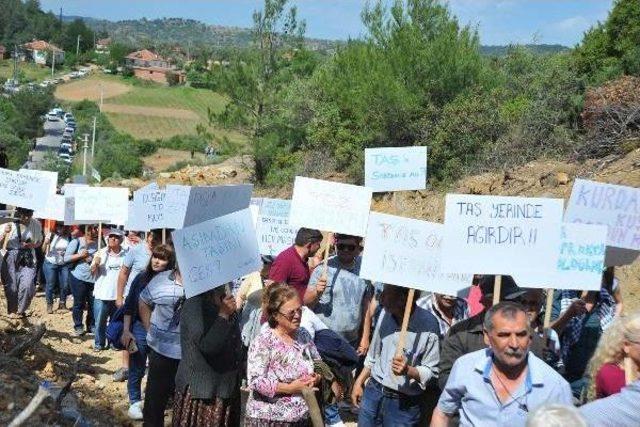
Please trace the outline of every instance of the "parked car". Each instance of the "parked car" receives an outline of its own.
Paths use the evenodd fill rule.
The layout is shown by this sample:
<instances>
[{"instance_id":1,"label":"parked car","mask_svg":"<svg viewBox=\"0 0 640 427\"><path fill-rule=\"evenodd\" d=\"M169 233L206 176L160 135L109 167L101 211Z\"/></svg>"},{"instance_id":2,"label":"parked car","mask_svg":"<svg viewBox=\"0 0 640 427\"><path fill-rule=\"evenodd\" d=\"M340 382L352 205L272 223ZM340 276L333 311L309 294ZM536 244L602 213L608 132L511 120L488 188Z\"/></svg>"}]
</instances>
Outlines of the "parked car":
<instances>
[{"instance_id":1,"label":"parked car","mask_svg":"<svg viewBox=\"0 0 640 427\"><path fill-rule=\"evenodd\" d=\"M73 152L73 146L71 142L64 142L60 144L60 149L64 149L66 151L70 154L74 153Z\"/></svg>"},{"instance_id":2,"label":"parked car","mask_svg":"<svg viewBox=\"0 0 640 427\"><path fill-rule=\"evenodd\" d=\"M48 121L58 121L60 120L57 114L50 112L46 114L48 115L46 116Z\"/></svg>"},{"instance_id":3,"label":"parked car","mask_svg":"<svg viewBox=\"0 0 640 427\"><path fill-rule=\"evenodd\" d=\"M75 128L74 127L66 126L64 130L64 134L68 134L72 136L75 132Z\"/></svg>"},{"instance_id":4,"label":"parked car","mask_svg":"<svg viewBox=\"0 0 640 427\"><path fill-rule=\"evenodd\" d=\"M72 119L75 120L75 119L72 113L68 112L64 114L63 119L66 122Z\"/></svg>"},{"instance_id":5,"label":"parked car","mask_svg":"<svg viewBox=\"0 0 640 427\"><path fill-rule=\"evenodd\" d=\"M75 130L77 126L75 121L71 120L66 123L66 127L67 127L71 128Z\"/></svg>"}]
</instances>

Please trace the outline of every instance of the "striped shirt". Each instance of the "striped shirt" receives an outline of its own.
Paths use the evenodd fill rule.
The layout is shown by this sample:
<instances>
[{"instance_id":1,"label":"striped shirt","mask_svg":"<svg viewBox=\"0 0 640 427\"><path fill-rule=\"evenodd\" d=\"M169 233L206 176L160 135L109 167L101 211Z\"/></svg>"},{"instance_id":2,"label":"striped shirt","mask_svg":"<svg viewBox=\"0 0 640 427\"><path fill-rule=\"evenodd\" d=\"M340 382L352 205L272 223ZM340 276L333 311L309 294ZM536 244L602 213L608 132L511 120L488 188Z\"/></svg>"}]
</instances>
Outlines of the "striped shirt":
<instances>
[{"instance_id":1,"label":"striped shirt","mask_svg":"<svg viewBox=\"0 0 640 427\"><path fill-rule=\"evenodd\" d=\"M603 399L599 399L578 408L589 426L598 427L635 427L640 425L640 411L637 404L640 400L640 380L637 380L621 390L621 392Z\"/></svg>"},{"instance_id":2,"label":"striped shirt","mask_svg":"<svg viewBox=\"0 0 640 427\"><path fill-rule=\"evenodd\" d=\"M184 288L176 283L173 271L166 271L157 274L140 293L140 300L153 309L150 321L150 328L147 334L147 345L160 354L173 359L181 359L180 330L179 324L180 312L184 298Z\"/></svg>"}]
</instances>

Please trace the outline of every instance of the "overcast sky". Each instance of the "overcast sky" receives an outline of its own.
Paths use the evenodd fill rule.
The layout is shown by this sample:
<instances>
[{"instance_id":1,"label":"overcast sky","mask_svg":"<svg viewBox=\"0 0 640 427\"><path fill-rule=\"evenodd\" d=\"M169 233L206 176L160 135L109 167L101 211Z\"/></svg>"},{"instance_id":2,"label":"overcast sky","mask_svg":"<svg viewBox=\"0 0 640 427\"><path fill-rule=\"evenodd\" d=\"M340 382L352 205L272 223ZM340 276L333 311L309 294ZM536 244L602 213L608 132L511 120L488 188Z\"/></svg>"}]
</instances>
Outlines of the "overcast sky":
<instances>
[{"instance_id":1,"label":"overcast sky","mask_svg":"<svg viewBox=\"0 0 640 427\"><path fill-rule=\"evenodd\" d=\"M581 40L583 32L597 22L605 20L613 0L449 0L451 10L463 24L478 25L482 45L503 45L511 43L556 43L572 46ZM250 27L253 10L261 7L264 1L252 0L40 0L43 10L52 10L57 14L62 6L64 15L78 15L111 20L147 18L178 17L195 19L211 24L246 27ZM361 35L364 31L359 17L366 0L293 0L299 9L299 14L307 23L307 36L330 39L344 39Z\"/></svg>"}]
</instances>

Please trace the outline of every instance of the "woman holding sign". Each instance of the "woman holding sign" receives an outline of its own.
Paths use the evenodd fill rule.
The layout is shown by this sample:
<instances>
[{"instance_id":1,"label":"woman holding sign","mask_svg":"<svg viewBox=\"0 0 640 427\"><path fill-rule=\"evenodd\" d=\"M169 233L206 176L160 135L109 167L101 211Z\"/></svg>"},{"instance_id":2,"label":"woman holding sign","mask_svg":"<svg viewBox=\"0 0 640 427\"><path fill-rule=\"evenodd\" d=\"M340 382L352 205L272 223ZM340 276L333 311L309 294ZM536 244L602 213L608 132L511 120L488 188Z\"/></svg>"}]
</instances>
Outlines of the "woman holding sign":
<instances>
[{"instance_id":1,"label":"woman holding sign","mask_svg":"<svg viewBox=\"0 0 640 427\"><path fill-rule=\"evenodd\" d=\"M55 230L45 237L44 246L46 251L42 267L44 274L46 283L45 290L47 306L47 313L53 314L54 293L56 286L59 288L59 310L66 310L66 301L67 297L70 292L69 285L69 267L64 260L64 255L67 247L70 241L70 230L59 222L55 225Z\"/></svg>"},{"instance_id":2,"label":"woman holding sign","mask_svg":"<svg viewBox=\"0 0 640 427\"><path fill-rule=\"evenodd\" d=\"M1 275L7 301L8 314L12 317L24 318L35 293L36 261L34 249L40 245L43 239L41 224L32 217L33 211L28 209L16 208L16 215L18 219L11 223L5 225L2 240L3 245L7 250L2 264Z\"/></svg>"}]
</instances>

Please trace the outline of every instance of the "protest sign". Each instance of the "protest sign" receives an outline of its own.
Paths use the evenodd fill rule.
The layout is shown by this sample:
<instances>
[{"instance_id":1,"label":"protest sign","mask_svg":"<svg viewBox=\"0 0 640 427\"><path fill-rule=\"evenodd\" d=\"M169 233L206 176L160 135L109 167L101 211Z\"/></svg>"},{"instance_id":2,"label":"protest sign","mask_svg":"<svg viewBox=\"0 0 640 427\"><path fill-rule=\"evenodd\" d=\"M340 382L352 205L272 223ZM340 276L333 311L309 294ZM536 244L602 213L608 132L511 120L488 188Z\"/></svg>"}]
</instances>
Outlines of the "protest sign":
<instances>
[{"instance_id":1,"label":"protest sign","mask_svg":"<svg viewBox=\"0 0 640 427\"><path fill-rule=\"evenodd\" d=\"M563 209L563 199L448 194L446 198L442 270L448 272L507 275L535 273L547 269L554 269L558 258Z\"/></svg>"},{"instance_id":2,"label":"protest sign","mask_svg":"<svg viewBox=\"0 0 640 427\"><path fill-rule=\"evenodd\" d=\"M374 281L455 296L458 292L472 285L473 274L446 273L441 270L441 254L444 226L440 224L374 212L370 212L360 273L360 277Z\"/></svg>"},{"instance_id":3,"label":"protest sign","mask_svg":"<svg viewBox=\"0 0 640 427\"><path fill-rule=\"evenodd\" d=\"M187 298L197 295L224 284L232 280L261 269L262 265L251 217L251 213L247 205L245 209L238 211L172 232L178 265L182 274L185 292Z\"/></svg>"},{"instance_id":4,"label":"protest sign","mask_svg":"<svg viewBox=\"0 0 640 427\"><path fill-rule=\"evenodd\" d=\"M427 167L427 147L388 147L386 148L373 148L365 149L365 186L370 188L375 192L413 190L426 189Z\"/></svg>"},{"instance_id":5,"label":"protest sign","mask_svg":"<svg viewBox=\"0 0 640 427\"><path fill-rule=\"evenodd\" d=\"M148 222L141 220L142 217L136 213L136 208L133 201L128 201L128 216L127 220L124 225L125 230L138 231L142 231L146 232L151 230L148 227Z\"/></svg>"},{"instance_id":6,"label":"protest sign","mask_svg":"<svg viewBox=\"0 0 640 427\"><path fill-rule=\"evenodd\" d=\"M61 195L57 195L53 194L55 195L50 195L46 204L42 209L34 211L33 217L39 219L48 219L58 221L65 221L65 197Z\"/></svg>"},{"instance_id":7,"label":"protest sign","mask_svg":"<svg viewBox=\"0 0 640 427\"><path fill-rule=\"evenodd\" d=\"M165 202L166 206L164 218L166 228L178 229L183 227L185 215L187 208L191 186L175 185L168 185L165 187L166 195Z\"/></svg>"},{"instance_id":8,"label":"protest sign","mask_svg":"<svg viewBox=\"0 0 640 427\"><path fill-rule=\"evenodd\" d=\"M186 227L228 214L249 207L250 200L253 186L249 184L241 185L210 186L204 187L190 187L188 200L183 222L182 227Z\"/></svg>"},{"instance_id":9,"label":"protest sign","mask_svg":"<svg viewBox=\"0 0 640 427\"><path fill-rule=\"evenodd\" d=\"M38 170L28 169L20 169L18 172L28 174L33 176L40 177L44 178L48 183L48 187L47 192L50 195L55 195L57 192L58 173L56 172Z\"/></svg>"},{"instance_id":10,"label":"protest sign","mask_svg":"<svg viewBox=\"0 0 640 427\"><path fill-rule=\"evenodd\" d=\"M305 227L320 230L360 236L364 236L366 232L372 193L370 188L297 176L295 180L289 222L292 227Z\"/></svg>"},{"instance_id":11,"label":"protest sign","mask_svg":"<svg viewBox=\"0 0 640 427\"><path fill-rule=\"evenodd\" d=\"M65 225L84 225L93 224L97 221L93 220L80 220L76 219L75 214L75 197L65 197L65 204L64 221Z\"/></svg>"},{"instance_id":12,"label":"protest sign","mask_svg":"<svg viewBox=\"0 0 640 427\"><path fill-rule=\"evenodd\" d=\"M74 219L77 220L109 223L114 224L122 225L128 220L128 201L129 191L127 188L105 187L90 187L77 187L74 192L75 206Z\"/></svg>"},{"instance_id":13,"label":"protest sign","mask_svg":"<svg viewBox=\"0 0 640 427\"><path fill-rule=\"evenodd\" d=\"M0 168L0 202L8 205L35 210L43 209L51 192L51 184L50 179L42 175L18 172L12 170Z\"/></svg>"},{"instance_id":14,"label":"protest sign","mask_svg":"<svg viewBox=\"0 0 640 427\"><path fill-rule=\"evenodd\" d=\"M61 190L62 194L66 197L74 197L76 188L85 187L89 186L87 184L77 183L68 183L63 185Z\"/></svg>"},{"instance_id":15,"label":"protest sign","mask_svg":"<svg viewBox=\"0 0 640 427\"><path fill-rule=\"evenodd\" d=\"M624 186L595 182L576 178L565 214L565 221L596 224L609 225L607 241L608 246L637 250L640 250L640 189Z\"/></svg>"},{"instance_id":16,"label":"protest sign","mask_svg":"<svg viewBox=\"0 0 640 427\"><path fill-rule=\"evenodd\" d=\"M157 185L142 187L134 193L133 208L133 216L135 216L135 222L140 230L149 230L153 229L168 228L165 221L166 203L166 191L158 188Z\"/></svg>"},{"instance_id":17,"label":"protest sign","mask_svg":"<svg viewBox=\"0 0 640 427\"><path fill-rule=\"evenodd\" d=\"M264 199L262 198L251 198L249 207L251 211L253 220L254 222L254 227L257 227L258 217L260 209L260 205L261 206Z\"/></svg>"},{"instance_id":18,"label":"protest sign","mask_svg":"<svg viewBox=\"0 0 640 427\"><path fill-rule=\"evenodd\" d=\"M600 290L605 256L607 232L607 227L602 225L570 223L564 223L561 228L561 238L556 266L552 269L541 269L533 274L521 275L515 274L513 278L519 286L541 288L585 290Z\"/></svg>"},{"instance_id":19,"label":"protest sign","mask_svg":"<svg viewBox=\"0 0 640 427\"><path fill-rule=\"evenodd\" d=\"M277 256L280 252L294 244L298 228L289 226L289 217L291 200L273 199L266 198L262 200L257 222L256 231L260 253L263 255Z\"/></svg>"}]
</instances>

